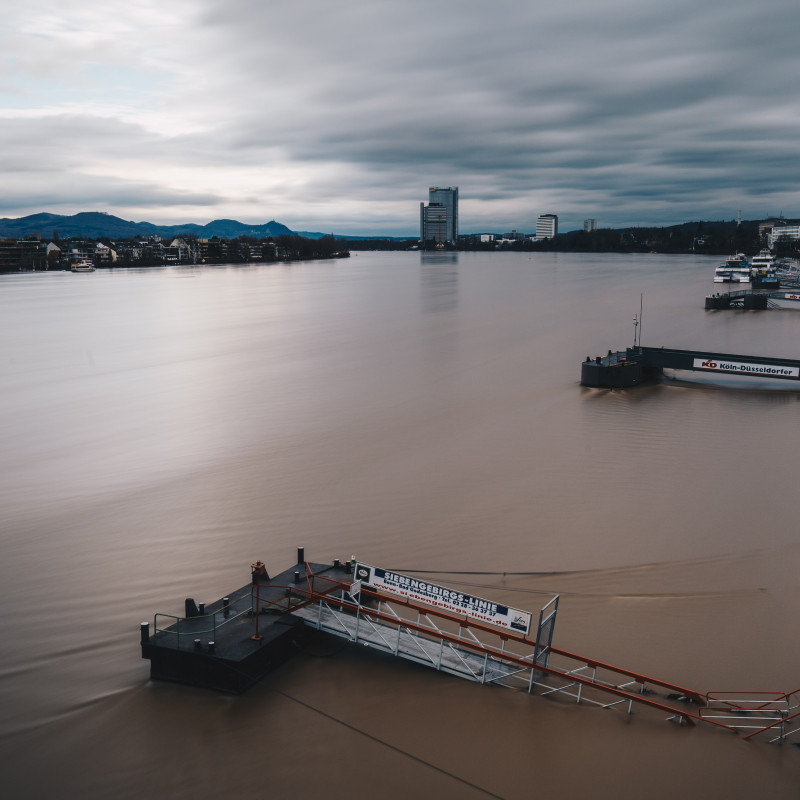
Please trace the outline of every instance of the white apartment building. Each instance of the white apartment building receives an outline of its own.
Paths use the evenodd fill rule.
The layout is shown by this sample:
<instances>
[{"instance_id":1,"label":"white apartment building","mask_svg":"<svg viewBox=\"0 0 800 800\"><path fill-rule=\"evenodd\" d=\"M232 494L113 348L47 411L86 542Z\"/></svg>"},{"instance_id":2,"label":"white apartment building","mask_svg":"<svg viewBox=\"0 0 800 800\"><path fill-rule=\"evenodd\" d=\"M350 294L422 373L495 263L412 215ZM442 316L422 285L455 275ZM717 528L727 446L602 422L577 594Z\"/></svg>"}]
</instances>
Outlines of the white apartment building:
<instances>
[{"instance_id":1,"label":"white apartment building","mask_svg":"<svg viewBox=\"0 0 800 800\"><path fill-rule=\"evenodd\" d=\"M548 213L539 216L536 223L536 240L541 240L555 237L558 232L558 219L557 215Z\"/></svg>"},{"instance_id":2,"label":"white apartment building","mask_svg":"<svg viewBox=\"0 0 800 800\"><path fill-rule=\"evenodd\" d=\"M788 226L785 225L773 227L770 233L770 247L774 247L775 243L781 239L795 241L800 239L800 226L796 225Z\"/></svg>"}]
</instances>

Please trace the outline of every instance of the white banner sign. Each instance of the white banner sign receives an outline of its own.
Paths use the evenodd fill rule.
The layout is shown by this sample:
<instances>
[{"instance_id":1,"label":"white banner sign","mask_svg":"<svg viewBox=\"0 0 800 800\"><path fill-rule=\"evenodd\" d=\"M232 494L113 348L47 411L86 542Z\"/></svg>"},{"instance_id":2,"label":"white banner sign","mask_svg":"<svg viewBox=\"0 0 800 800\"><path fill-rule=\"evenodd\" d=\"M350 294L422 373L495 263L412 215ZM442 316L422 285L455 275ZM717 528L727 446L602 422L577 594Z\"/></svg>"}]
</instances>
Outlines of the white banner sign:
<instances>
[{"instance_id":1,"label":"white banner sign","mask_svg":"<svg viewBox=\"0 0 800 800\"><path fill-rule=\"evenodd\" d=\"M503 605L469 595L459 591L439 586L420 579L410 577L387 570L358 563L355 575L357 580L411 601L422 602L445 611L461 614L524 635L529 633L531 622L531 613L510 608Z\"/></svg>"},{"instance_id":2,"label":"white banner sign","mask_svg":"<svg viewBox=\"0 0 800 800\"><path fill-rule=\"evenodd\" d=\"M799 301L800 301L800 294L792 293L787 293L784 295L784 299L788 300Z\"/></svg>"},{"instance_id":3,"label":"white banner sign","mask_svg":"<svg viewBox=\"0 0 800 800\"><path fill-rule=\"evenodd\" d=\"M717 371L756 375L761 375L767 377L798 377L800 372L797 367L789 367L776 365L733 362L709 358L703 359L695 358L693 363L695 369L699 369Z\"/></svg>"}]
</instances>

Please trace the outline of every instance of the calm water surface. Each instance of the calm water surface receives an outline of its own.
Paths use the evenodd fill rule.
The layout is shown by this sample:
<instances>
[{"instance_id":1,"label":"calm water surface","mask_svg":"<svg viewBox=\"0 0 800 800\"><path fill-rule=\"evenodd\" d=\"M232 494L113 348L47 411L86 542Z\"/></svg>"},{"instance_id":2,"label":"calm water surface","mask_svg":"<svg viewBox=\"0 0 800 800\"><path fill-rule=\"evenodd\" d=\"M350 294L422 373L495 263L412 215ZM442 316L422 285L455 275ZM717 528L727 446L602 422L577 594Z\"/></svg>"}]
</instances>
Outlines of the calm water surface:
<instances>
[{"instance_id":1,"label":"calm water surface","mask_svg":"<svg viewBox=\"0 0 800 800\"><path fill-rule=\"evenodd\" d=\"M388 568L441 570L440 581L533 612L561 593L555 645L700 690L791 690L800 686L800 547L797 516L800 393L743 378L724 390L710 381L668 379L656 386L608 393L578 386L582 359L633 343L633 317L644 293L643 344L798 358L800 313L702 311L715 259L653 255L477 254L360 253L345 261L260 266L0 276L0 580L4 612L0 619L0 760L7 797L200 797L257 792L277 797L350 796L356 783L383 797L532 797L533 787L551 797L798 797L800 749L744 742L722 731L680 729L647 715L626 716L472 684L350 647L308 650L240 699L148 681L149 663L139 658L138 625L157 611L181 613L184 596L210 601L247 582L250 563L260 558L275 572L289 566L299 544L314 562L351 556Z\"/></svg>"}]
</instances>

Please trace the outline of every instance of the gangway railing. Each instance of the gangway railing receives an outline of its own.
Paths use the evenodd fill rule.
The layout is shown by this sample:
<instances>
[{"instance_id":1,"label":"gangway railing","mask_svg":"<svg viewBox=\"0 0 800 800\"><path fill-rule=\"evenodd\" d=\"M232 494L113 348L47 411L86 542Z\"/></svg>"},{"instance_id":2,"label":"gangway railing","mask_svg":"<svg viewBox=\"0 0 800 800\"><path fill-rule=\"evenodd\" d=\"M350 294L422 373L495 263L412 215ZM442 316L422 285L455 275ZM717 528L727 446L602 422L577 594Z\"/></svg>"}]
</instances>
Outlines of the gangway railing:
<instances>
[{"instance_id":1,"label":"gangway railing","mask_svg":"<svg viewBox=\"0 0 800 800\"><path fill-rule=\"evenodd\" d=\"M782 694L766 692L711 692L706 695L706 702L699 710L699 715L702 719L745 734L744 739L750 739L765 733L770 743L783 742L793 739L800 741L800 727L792 727L800 723L800 689Z\"/></svg>"},{"instance_id":2,"label":"gangway railing","mask_svg":"<svg viewBox=\"0 0 800 800\"><path fill-rule=\"evenodd\" d=\"M233 651L241 663L259 653L285 658L283 631L297 630L297 620L312 628L482 684L495 684L550 697L559 697L632 714L634 709L653 712L682 725L703 723L739 734L746 740L758 737L769 742L800 744L800 689L785 693L763 692L716 692L704 693L552 646L559 601L558 595L541 608L534 636L531 632L532 614L411 577L352 561L331 567L306 563L299 548L297 567L270 580L261 561L252 565L252 584L209 606L186 599L186 617L157 613L152 637L143 629L143 654L152 660L160 651L183 651L177 662L183 669L192 657L201 658L203 671L215 658L227 665ZM158 677L177 678L171 661L161 658ZM242 674L250 682L258 678L261 662ZM190 682L216 686L190 674ZM198 637L206 633L212 640L205 643ZM350 582L354 570L359 579ZM262 621L262 615L278 615Z\"/></svg>"},{"instance_id":3,"label":"gangway railing","mask_svg":"<svg viewBox=\"0 0 800 800\"><path fill-rule=\"evenodd\" d=\"M540 625L535 638L496 629L481 622L363 587L353 596L349 584L313 574L306 565L306 580L293 590L308 600L292 612L316 629L477 682L497 684L547 695L561 694L577 701L607 708L621 708L631 714L634 706L657 711L683 724L694 725L698 717L682 706L686 702L701 702L701 694L692 690L555 648L551 645L557 598L550 601L540 614ZM553 665L553 655L573 663L570 668ZM670 691L667 697L655 697L656 687ZM338 585L338 591L330 591L333 585Z\"/></svg>"},{"instance_id":4,"label":"gangway railing","mask_svg":"<svg viewBox=\"0 0 800 800\"><path fill-rule=\"evenodd\" d=\"M757 692L718 692L704 693L551 646L559 598L555 597L542 608L535 637L498 629L473 618L459 615L366 586L314 573L307 561L303 574L295 584L277 588L281 590L280 607L318 630L481 684L495 684L545 696L559 696L590 705L632 713L635 709L659 713L664 718L683 726L705 723L751 738L761 736L771 742L781 743L800 738L800 689L787 693ZM255 586L252 614L275 605L276 600L262 597Z\"/></svg>"}]
</instances>

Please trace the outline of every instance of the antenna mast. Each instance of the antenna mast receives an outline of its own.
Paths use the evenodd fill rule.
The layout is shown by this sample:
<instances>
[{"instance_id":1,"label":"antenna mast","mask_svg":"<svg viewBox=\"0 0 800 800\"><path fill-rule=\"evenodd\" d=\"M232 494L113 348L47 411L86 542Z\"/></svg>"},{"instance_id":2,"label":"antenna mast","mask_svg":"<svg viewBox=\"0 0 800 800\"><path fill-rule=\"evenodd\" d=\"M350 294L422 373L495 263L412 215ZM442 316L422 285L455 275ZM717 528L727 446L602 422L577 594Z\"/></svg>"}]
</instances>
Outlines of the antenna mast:
<instances>
[{"instance_id":1,"label":"antenna mast","mask_svg":"<svg viewBox=\"0 0 800 800\"><path fill-rule=\"evenodd\" d=\"M643 293L640 293L640 304L639 323L639 327L638 329L639 339L638 345L641 349L641 336L642 326L643 304Z\"/></svg>"}]
</instances>

